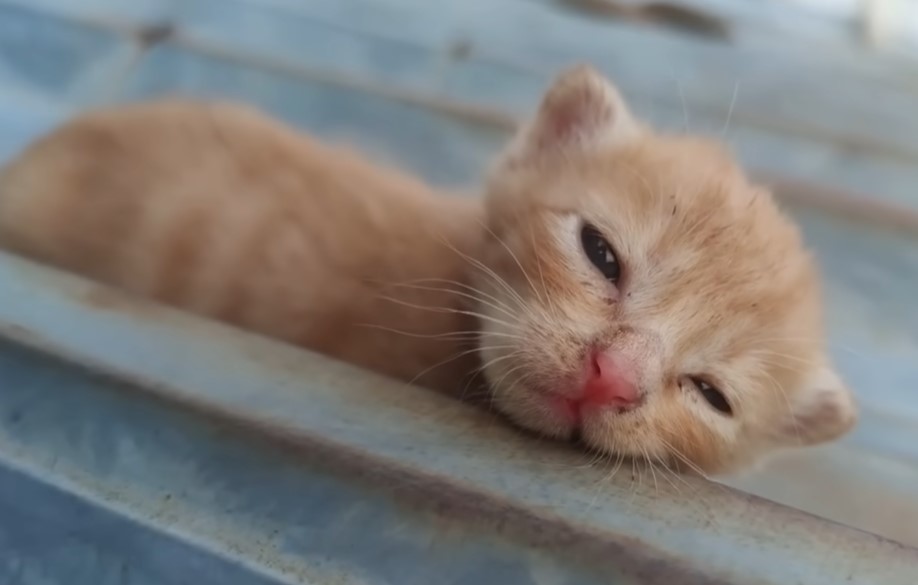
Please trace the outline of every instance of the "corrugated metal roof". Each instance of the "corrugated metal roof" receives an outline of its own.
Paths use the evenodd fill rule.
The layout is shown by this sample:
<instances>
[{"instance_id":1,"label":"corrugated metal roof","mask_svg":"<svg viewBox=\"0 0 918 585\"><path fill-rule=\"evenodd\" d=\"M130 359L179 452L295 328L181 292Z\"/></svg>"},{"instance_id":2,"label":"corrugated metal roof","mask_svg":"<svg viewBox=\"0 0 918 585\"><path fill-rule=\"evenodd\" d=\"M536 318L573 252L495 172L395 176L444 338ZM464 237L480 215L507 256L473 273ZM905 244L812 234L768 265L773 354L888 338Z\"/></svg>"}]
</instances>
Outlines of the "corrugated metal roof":
<instances>
[{"instance_id":1,"label":"corrugated metal roof","mask_svg":"<svg viewBox=\"0 0 918 585\"><path fill-rule=\"evenodd\" d=\"M115 0L0 0L0 158L8 157L28 140L77 110L94 105L176 91L233 97L256 103L295 124L330 139L347 141L442 185L473 182L519 116L533 105L549 76L571 60L592 60L617 80L640 112L664 127L724 134L749 166L760 172L851 192L865 202L899 205L893 214L832 213L838 198L815 208L810 187L782 188L824 266L836 357L864 403L864 415L858 431L841 443L797 455L734 484L784 503L918 545L918 313L912 308L918 287L918 113L918 66L911 60L869 52L841 41L842 35L808 34L805 25L786 28L780 40L755 31L755 19L745 18L731 44L586 18L534 0L465 0L454 3L428 3L417 0L208 0L119 2ZM66 284L32 271L24 283L55 299L67 329L49 321L39 321L41 353L6 343L0 353L4 376L17 376L29 394L67 406L46 420L64 421L66 411L82 413L54 436L51 423L17 439L26 461L0 479L4 514L51 520L9 506L25 489L72 521L83 517L125 531L137 513L152 531L117 546L177 550L169 534L210 534L188 549L188 563L222 576L243 543L215 544L210 538L267 525L295 512L293 495L269 510L252 504L270 493L269 486L251 485L227 462L270 458L256 468L281 486L288 469L305 485L311 472L263 447L246 451L241 438L223 451L198 419L145 402L134 407L130 389L173 377L178 364L155 361L190 330L206 326L184 321L152 345L140 345L147 320L132 320L114 337L95 339L99 312L65 296ZM860 559L816 542L825 534L836 542L873 547L874 561L857 566L856 583L885 565L899 571L874 580L905 578L910 552L806 520L784 511L758 512L748 527L734 520L749 500L697 487L718 515L685 515L685 490L612 483L602 497L610 502L637 501L642 503L604 528L577 521L577 529L637 535L669 554L683 545L709 578L719 566L754 570L769 559L788 563L788 573L761 573L813 582L817 573L839 578L839 558ZM220 497L245 487L245 503L229 509L192 499L182 505L203 505L203 514L160 523L150 495L129 478L200 486L204 493L216 494L213 482L228 482ZM144 382L101 382L62 365L45 353L97 343L121 344L112 359L135 355L125 375L151 374ZM109 480L86 487L55 472L58 463L92 476L108 466L128 474L111 476L144 504L105 502ZM152 420L180 427L185 446L146 473L140 461L156 461L153 423L140 424L149 407ZM545 506L563 516L584 502L569 499L567 478L524 505ZM545 479L519 468L498 472L497 462L478 455L500 486ZM495 523L456 528L486 542L493 574L502 574L493 534ZM9 325L30 317L34 299L2 297ZM560 555L537 572L544 583L564 582L571 563ZM143 31L164 22L173 23L175 34L152 47L142 43ZM198 483L185 465L211 457L224 462ZM329 553L296 547L282 558L306 566ZM372 525L369 512L353 512L356 521L400 534L393 516ZM252 384L268 383L271 374L242 359ZM89 398L82 408L62 394L69 381ZM768 533L778 530L803 552L781 550ZM124 441L108 433L96 406L118 423ZM121 549L110 558L156 564L138 552ZM79 547L70 552L62 535L60 558L82 558ZM85 538L115 546L100 527ZM519 559L536 564L526 547L515 540ZM738 541L709 535L716 530L738 531ZM221 341L216 349L195 351L238 351L234 341ZM684 528L667 538L668 515ZM595 481L594 471L577 471L578 483ZM773 515L790 526L806 526L800 533L763 517ZM383 502L364 487L348 506L365 497ZM33 473L58 486L38 488ZM308 550L316 554L305 561L288 559ZM3 400L29 398L15 388ZM51 559L26 550L21 559ZM234 523L250 504L255 512ZM0 272L13 270L4 258Z\"/></svg>"},{"instance_id":2,"label":"corrugated metal roof","mask_svg":"<svg viewBox=\"0 0 918 585\"><path fill-rule=\"evenodd\" d=\"M550 442L540 445L480 410L443 396L365 373L286 346L131 299L101 287L0 254L0 377L0 546L9 562L0 564L0 579L29 583L326 583L471 584L728 583L835 585L844 582L912 585L918 565L918 551L696 479L653 472L611 473L607 466L591 464L593 457Z\"/></svg>"}]
</instances>

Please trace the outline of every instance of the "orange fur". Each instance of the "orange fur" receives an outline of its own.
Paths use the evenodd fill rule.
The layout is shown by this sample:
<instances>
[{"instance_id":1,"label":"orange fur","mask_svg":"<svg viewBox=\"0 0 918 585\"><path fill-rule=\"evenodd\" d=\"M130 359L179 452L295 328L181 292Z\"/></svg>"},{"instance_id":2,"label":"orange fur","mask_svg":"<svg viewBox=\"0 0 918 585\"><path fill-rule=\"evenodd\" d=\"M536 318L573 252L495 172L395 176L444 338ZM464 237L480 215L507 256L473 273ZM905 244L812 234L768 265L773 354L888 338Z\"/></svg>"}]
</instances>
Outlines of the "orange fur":
<instances>
[{"instance_id":1,"label":"orange fur","mask_svg":"<svg viewBox=\"0 0 918 585\"><path fill-rule=\"evenodd\" d=\"M464 374L474 368L474 355L447 362L469 343L440 333L475 330L473 317L455 312L465 299L449 292L465 280L467 261L455 251L473 255L478 244L480 206L465 198L434 197L428 188L411 178L373 166L350 153L319 144L242 105L165 101L85 114L33 145L0 175L0 244L23 254L159 300L324 353L392 376L451 391L465 385Z\"/></svg>"},{"instance_id":2,"label":"orange fur","mask_svg":"<svg viewBox=\"0 0 918 585\"><path fill-rule=\"evenodd\" d=\"M483 309L506 322L483 321L483 334L519 340L511 348L482 352L496 404L520 424L564 438L576 430L549 409L544 394L576 392L584 355L594 346L625 354L640 362L639 385L647 401L633 412L587 412L580 431L585 442L596 449L708 472L730 471L747 465L780 448L822 442L841 436L857 418L852 397L832 370L826 353L817 273L794 224L777 209L770 194L751 184L720 145L698 138L657 134L634 121L616 90L589 68L575 68L558 78L536 116L494 168L488 186L487 215L493 243L483 248L486 260L515 293L485 276L477 284L497 298L503 310ZM579 230L585 220L600 229L616 252L624 273L614 288L592 267L579 246ZM714 381L733 406L733 417L714 411L687 380L690 375Z\"/></svg>"},{"instance_id":3,"label":"orange fur","mask_svg":"<svg viewBox=\"0 0 918 585\"><path fill-rule=\"evenodd\" d=\"M545 394L572 390L586 350L597 346L632 356L641 364L638 380L647 402L633 412L587 412L580 430L585 443L601 451L644 458L707 472L731 471L780 448L831 440L845 432L856 419L852 397L832 371L824 347L817 274L794 226L776 208L769 194L749 183L725 150L699 138L658 135L633 120L614 88L588 68L576 68L559 77L537 114L496 164L483 200L436 196L423 184L302 136L243 106L171 100L85 114L32 146L0 175L0 243L15 251L157 299L403 379L448 392L461 392L481 363L495 405L517 423L547 435L569 438L576 430L546 407ZM619 256L625 273L615 288L603 279L578 247L578 231L585 220L600 228ZM684 379L691 374L714 380L733 406L733 417L714 411Z\"/></svg>"}]
</instances>

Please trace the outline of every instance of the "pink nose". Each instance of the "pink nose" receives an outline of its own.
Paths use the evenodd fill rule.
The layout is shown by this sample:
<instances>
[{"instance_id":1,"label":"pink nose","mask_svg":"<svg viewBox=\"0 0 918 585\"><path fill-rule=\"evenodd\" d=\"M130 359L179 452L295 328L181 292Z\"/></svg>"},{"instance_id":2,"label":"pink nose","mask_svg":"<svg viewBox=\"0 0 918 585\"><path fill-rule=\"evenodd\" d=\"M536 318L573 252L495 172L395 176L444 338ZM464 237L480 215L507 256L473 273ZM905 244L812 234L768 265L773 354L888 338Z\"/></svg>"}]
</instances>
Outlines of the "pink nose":
<instances>
[{"instance_id":1,"label":"pink nose","mask_svg":"<svg viewBox=\"0 0 918 585\"><path fill-rule=\"evenodd\" d=\"M600 407L605 406L611 406L627 409L635 408L641 402L641 397L637 387L635 367L630 361L620 355L606 352L594 352L588 359L586 379L580 401L585 404L589 404Z\"/></svg>"}]
</instances>

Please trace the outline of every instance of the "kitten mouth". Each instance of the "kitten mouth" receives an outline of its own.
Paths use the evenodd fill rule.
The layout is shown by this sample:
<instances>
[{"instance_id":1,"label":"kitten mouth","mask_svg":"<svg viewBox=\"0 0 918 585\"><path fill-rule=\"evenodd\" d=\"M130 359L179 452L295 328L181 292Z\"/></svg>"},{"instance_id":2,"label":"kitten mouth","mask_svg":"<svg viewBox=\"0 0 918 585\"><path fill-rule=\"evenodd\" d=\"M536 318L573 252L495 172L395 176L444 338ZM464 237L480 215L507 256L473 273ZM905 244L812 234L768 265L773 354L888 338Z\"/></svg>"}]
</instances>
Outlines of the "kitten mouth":
<instances>
[{"instance_id":1,"label":"kitten mouth","mask_svg":"<svg viewBox=\"0 0 918 585\"><path fill-rule=\"evenodd\" d=\"M580 400L557 394L550 394L545 397L549 408L556 418L575 432L579 433L584 423L584 418L596 413L622 415L634 410L626 406L604 405L598 405L589 401Z\"/></svg>"},{"instance_id":2,"label":"kitten mouth","mask_svg":"<svg viewBox=\"0 0 918 585\"><path fill-rule=\"evenodd\" d=\"M582 405L576 400L556 394L552 394L547 397L550 409L557 417L567 425L578 431L582 425Z\"/></svg>"}]
</instances>

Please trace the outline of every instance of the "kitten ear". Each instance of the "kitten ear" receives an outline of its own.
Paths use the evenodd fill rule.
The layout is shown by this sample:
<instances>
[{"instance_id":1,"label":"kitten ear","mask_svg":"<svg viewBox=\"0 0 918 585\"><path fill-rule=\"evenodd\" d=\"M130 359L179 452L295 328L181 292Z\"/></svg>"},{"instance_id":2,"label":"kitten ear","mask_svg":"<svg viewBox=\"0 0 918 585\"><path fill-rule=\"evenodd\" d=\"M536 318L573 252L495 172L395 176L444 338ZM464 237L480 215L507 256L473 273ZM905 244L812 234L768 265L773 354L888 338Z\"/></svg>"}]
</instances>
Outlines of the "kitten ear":
<instances>
[{"instance_id":1,"label":"kitten ear","mask_svg":"<svg viewBox=\"0 0 918 585\"><path fill-rule=\"evenodd\" d=\"M833 440L843 435L853 427L857 420L857 408L852 394L835 371L827 366L823 366L813 374L807 384L790 402L791 415L779 429L785 443L793 445L812 445Z\"/></svg>"},{"instance_id":2,"label":"kitten ear","mask_svg":"<svg viewBox=\"0 0 918 585\"><path fill-rule=\"evenodd\" d=\"M563 71L554 81L546 93L534 118L519 134L511 151L511 158L527 159L568 150L587 150L596 146L629 142L640 132L640 126L632 116L619 92L597 71L585 64Z\"/></svg>"}]
</instances>

